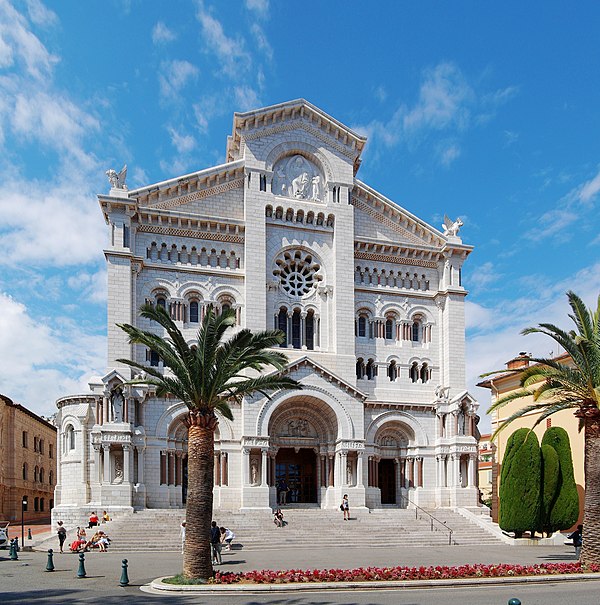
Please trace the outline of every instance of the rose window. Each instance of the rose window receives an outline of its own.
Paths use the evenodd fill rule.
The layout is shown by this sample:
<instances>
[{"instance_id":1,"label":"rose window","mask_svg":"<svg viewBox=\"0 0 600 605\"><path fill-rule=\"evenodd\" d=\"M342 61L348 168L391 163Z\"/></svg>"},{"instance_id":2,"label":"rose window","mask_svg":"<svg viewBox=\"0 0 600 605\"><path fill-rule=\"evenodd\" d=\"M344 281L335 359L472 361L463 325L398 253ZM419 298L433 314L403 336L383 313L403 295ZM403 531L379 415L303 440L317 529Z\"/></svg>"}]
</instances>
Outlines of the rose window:
<instances>
[{"instance_id":1,"label":"rose window","mask_svg":"<svg viewBox=\"0 0 600 605\"><path fill-rule=\"evenodd\" d=\"M315 262L311 254L303 251L294 251L286 252L276 261L277 267L273 272L274 275L279 277L282 289L291 296L298 297L302 297L312 292L317 283L323 278L319 275L320 265Z\"/></svg>"}]
</instances>

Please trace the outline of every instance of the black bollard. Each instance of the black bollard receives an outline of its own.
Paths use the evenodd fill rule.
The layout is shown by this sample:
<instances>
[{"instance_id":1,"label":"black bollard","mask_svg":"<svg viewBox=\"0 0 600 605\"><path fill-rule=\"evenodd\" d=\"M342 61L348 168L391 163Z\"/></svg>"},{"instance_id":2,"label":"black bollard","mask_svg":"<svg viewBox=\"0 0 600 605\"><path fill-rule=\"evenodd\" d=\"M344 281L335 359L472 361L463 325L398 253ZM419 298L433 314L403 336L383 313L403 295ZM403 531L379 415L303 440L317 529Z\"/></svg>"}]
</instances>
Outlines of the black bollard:
<instances>
[{"instance_id":1,"label":"black bollard","mask_svg":"<svg viewBox=\"0 0 600 605\"><path fill-rule=\"evenodd\" d=\"M49 548L48 552L48 556L46 568L46 571L50 572L54 571L55 567L53 561L53 550Z\"/></svg>"},{"instance_id":2,"label":"black bollard","mask_svg":"<svg viewBox=\"0 0 600 605\"><path fill-rule=\"evenodd\" d=\"M78 578L85 578L86 576L86 572L84 563L85 559L84 553L80 553L79 556L79 565L77 575Z\"/></svg>"},{"instance_id":3,"label":"black bollard","mask_svg":"<svg viewBox=\"0 0 600 605\"><path fill-rule=\"evenodd\" d=\"M508 605L521 605L521 601L517 598L512 598L508 601Z\"/></svg>"},{"instance_id":4,"label":"black bollard","mask_svg":"<svg viewBox=\"0 0 600 605\"><path fill-rule=\"evenodd\" d=\"M31 528L28 528L28 540L32 540Z\"/></svg>"},{"instance_id":5,"label":"black bollard","mask_svg":"<svg viewBox=\"0 0 600 605\"><path fill-rule=\"evenodd\" d=\"M122 571L120 581L119 583L121 587L125 587L129 584L128 571L128 560L123 558L122 563Z\"/></svg>"},{"instance_id":6,"label":"black bollard","mask_svg":"<svg viewBox=\"0 0 600 605\"><path fill-rule=\"evenodd\" d=\"M10 560L18 560L18 556L17 545L15 538L10 543L11 552L10 553Z\"/></svg>"}]
</instances>

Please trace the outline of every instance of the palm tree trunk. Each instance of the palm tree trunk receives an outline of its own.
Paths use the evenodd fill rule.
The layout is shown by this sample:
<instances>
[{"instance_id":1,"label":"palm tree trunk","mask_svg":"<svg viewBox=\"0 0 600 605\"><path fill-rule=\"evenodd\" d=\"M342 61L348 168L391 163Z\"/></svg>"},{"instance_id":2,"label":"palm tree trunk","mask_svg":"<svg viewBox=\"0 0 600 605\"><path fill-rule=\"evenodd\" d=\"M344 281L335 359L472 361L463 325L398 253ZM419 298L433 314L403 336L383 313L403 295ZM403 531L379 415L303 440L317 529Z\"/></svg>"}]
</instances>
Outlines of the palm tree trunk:
<instances>
[{"instance_id":1,"label":"palm tree trunk","mask_svg":"<svg viewBox=\"0 0 600 605\"><path fill-rule=\"evenodd\" d=\"M212 577L213 573L210 551L210 530L212 518L213 504L214 431L217 425L217 420L213 414L203 414L191 411L186 420L188 428L188 490L186 508L186 537L183 561L183 575L187 578L206 580Z\"/></svg>"},{"instance_id":2,"label":"palm tree trunk","mask_svg":"<svg viewBox=\"0 0 600 605\"><path fill-rule=\"evenodd\" d=\"M584 564L600 564L600 414L596 408L595 414L584 417L585 435L585 492L583 542L581 560Z\"/></svg>"}]
</instances>

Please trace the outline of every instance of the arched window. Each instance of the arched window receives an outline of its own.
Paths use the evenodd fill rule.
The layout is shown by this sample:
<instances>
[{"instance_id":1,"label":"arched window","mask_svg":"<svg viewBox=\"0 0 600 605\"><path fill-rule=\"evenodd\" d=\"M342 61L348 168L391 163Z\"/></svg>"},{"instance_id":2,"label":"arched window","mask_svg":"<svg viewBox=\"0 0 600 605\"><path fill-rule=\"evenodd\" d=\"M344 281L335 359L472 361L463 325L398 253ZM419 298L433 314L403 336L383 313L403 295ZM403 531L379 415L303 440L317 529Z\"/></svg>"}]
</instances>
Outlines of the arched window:
<instances>
[{"instance_id":1,"label":"arched window","mask_svg":"<svg viewBox=\"0 0 600 605\"><path fill-rule=\"evenodd\" d=\"M423 363L422 368L421 366L420 374L421 382L424 383L428 382L429 378L429 369L427 363Z\"/></svg>"},{"instance_id":2,"label":"arched window","mask_svg":"<svg viewBox=\"0 0 600 605\"><path fill-rule=\"evenodd\" d=\"M36 436L34 436L34 452L38 452L38 437Z\"/></svg>"},{"instance_id":3,"label":"arched window","mask_svg":"<svg viewBox=\"0 0 600 605\"><path fill-rule=\"evenodd\" d=\"M159 296L156 300L156 304L164 309L166 309L166 298L163 296Z\"/></svg>"},{"instance_id":4,"label":"arched window","mask_svg":"<svg viewBox=\"0 0 600 605\"><path fill-rule=\"evenodd\" d=\"M150 360L150 366L157 367L159 366L159 362L160 360L159 356L157 352L151 350L149 358L150 357L149 362Z\"/></svg>"},{"instance_id":5,"label":"arched window","mask_svg":"<svg viewBox=\"0 0 600 605\"><path fill-rule=\"evenodd\" d=\"M394 320L391 318L387 318L385 324L385 339L389 340L393 340L394 338Z\"/></svg>"},{"instance_id":6,"label":"arched window","mask_svg":"<svg viewBox=\"0 0 600 605\"><path fill-rule=\"evenodd\" d=\"M366 365L366 376L368 380L371 380L375 378L377 374L377 369L375 363L373 359L369 359Z\"/></svg>"},{"instance_id":7,"label":"arched window","mask_svg":"<svg viewBox=\"0 0 600 605\"><path fill-rule=\"evenodd\" d=\"M75 433L74 428L72 424L68 424L65 430L65 451L74 450L75 448Z\"/></svg>"},{"instance_id":8,"label":"arched window","mask_svg":"<svg viewBox=\"0 0 600 605\"><path fill-rule=\"evenodd\" d=\"M37 466L35 466L34 471L34 483L37 483L39 480L39 467Z\"/></svg>"},{"instance_id":9,"label":"arched window","mask_svg":"<svg viewBox=\"0 0 600 605\"><path fill-rule=\"evenodd\" d=\"M36 497L34 499L34 511L37 512L39 511L39 499L40 498Z\"/></svg>"},{"instance_id":10,"label":"arched window","mask_svg":"<svg viewBox=\"0 0 600 605\"><path fill-rule=\"evenodd\" d=\"M362 314L361 314L358 319L358 336L361 337L366 337L367 335L367 319L366 315Z\"/></svg>"},{"instance_id":11,"label":"arched window","mask_svg":"<svg viewBox=\"0 0 600 605\"><path fill-rule=\"evenodd\" d=\"M301 348L301 316L300 312L297 308L293 313L292 318L292 344L294 348L299 349Z\"/></svg>"},{"instance_id":12,"label":"arched window","mask_svg":"<svg viewBox=\"0 0 600 605\"><path fill-rule=\"evenodd\" d=\"M416 319L413 322L412 327L411 340L414 342L420 342L421 324L420 320Z\"/></svg>"},{"instance_id":13,"label":"arched window","mask_svg":"<svg viewBox=\"0 0 600 605\"><path fill-rule=\"evenodd\" d=\"M198 301L194 301L196 300L190 302L189 309L189 322L192 323L198 323L199 321L199 305Z\"/></svg>"},{"instance_id":14,"label":"arched window","mask_svg":"<svg viewBox=\"0 0 600 605\"><path fill-rule=\"evenodd\" d=\"M365 375L365 366L363 358L358 358L356 364L356 375L357 379L363 379Z\"/></svg>"},{"instance_id":15,"label":"arched window","mask_svg":"<svg viewBox=\"0 0 600 605\"><path fill-rule=\"evenodd\" d=\"M391 382L395 382L397 378L397 365L395 360L391 361L388 367L388 375L389 379Z\"/></svg>"},{"instance_id":16,"label":"arched window","mask_svg":"<svg viewBox=\"0 0 600 605\"><path fill-rule=\"evenodd\" d=\"M45 504L44 497L40 498L40 511L43 512L44 512Z\"/></svg>"},{"instance_id":17,"label":"arched window","mask_svg":"<svg viewBox=\"0 0 600 605\"><path fill-rule=\"evenodd\" d=\"M288 338L288 315L286 307L281 307L278 316L278 329L284 333L285 337L282 342L280 346L285 347L287 346Z\"/></svg>"},{"instance_id":18,"label":"arched window","mask_svg":"<svg viewBox=\"0 0 600 605\"><path fill-rule=\"evenodd\" d=\"M417 362L413 362L410 368L409 373L410 378L413 383L417 382L419 378L419 373L418 366Z\"/></svg>"},{"instance_id":19,"label":"arched window","mask_svg":"<svg viewBox=\"0 0 600 605\"><path fill-rule=\"evenodd\" d=\"M54 475L52 470L49 471L48 483L52 486L54 483Z\"/></svg>"},{"instance_id":20,"label":"arched window","mask_svg":"<svg viewBox=\"0 0 600 605\"><path fill-rule=\"evenodd\" d=\"M231 309L231 305L229 303L225 303L221 305L221 313L225 313L225 312L230 310Z\"/></svg>"},{"instance_id":21,"label":"arched window","mask_svg":"<svg viewBox=\"0 0 600 605\"><path fill-rule=\"evenodd\" d=\"M24 480L28 480L28 467L27 463L23 463L22 470L22 479Z\"/></svg>"},{"instance_id":22,"label":"arched window","mask_svg":"<svg viewBox=\"0 0 600 605\"><path fill-rule=\"evenodd\" d=\"M45 476L45 472L43 468L41 468L39 474L39 482L43 484L44 482Z\"/></svg>"},{"instance_id":23,"label":"arched window","mask_svg":"<svg viewBox=\"0 0 600 605\"><path fill-rule=\"evenodd\" d=\"M306 345L307 349L312 350L314 349L315 337L315 322L314 311L309 310L306 317L305 323L306 337Z\"/></svg>"},{"instance_id":24,"label":"arched window","mask_svg":"<svg viewBox=\"0 0 600 605\"><path fill-rule=\"evenodd\" d=\"M40 454L44 454L44 440L40 438L38 442L38 450Z\"/></svg>"}]
</instances>

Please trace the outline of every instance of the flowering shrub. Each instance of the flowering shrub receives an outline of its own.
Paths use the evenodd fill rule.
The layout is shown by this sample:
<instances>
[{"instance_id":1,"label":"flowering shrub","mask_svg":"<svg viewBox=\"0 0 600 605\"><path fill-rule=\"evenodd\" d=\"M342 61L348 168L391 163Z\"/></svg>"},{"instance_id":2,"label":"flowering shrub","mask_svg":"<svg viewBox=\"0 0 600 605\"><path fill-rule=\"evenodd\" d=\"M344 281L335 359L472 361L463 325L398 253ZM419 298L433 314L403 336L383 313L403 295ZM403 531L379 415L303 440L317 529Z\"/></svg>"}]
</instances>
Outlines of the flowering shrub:
<instances>
[{"instance_id":1,"label":"flowering shrub","mask_svg":"<svg viewBox=\"0 0 600 605\"><path fill-rule=\"evenodd\" d=\"M592 565L584 567L578 562L573 563L555 563L527 565L496 564L488 565L480 564L455 566L387 567L372 567L349 569L306 570L294 569L281 571L269 570L252 571L239 573L229 572L217 572L211 582L218 584L246 583L260 584L324 582L391 581L478 578L567 574L574 574L588 572L600 572L600 565Z\"/></svg>"}]
</instances>

